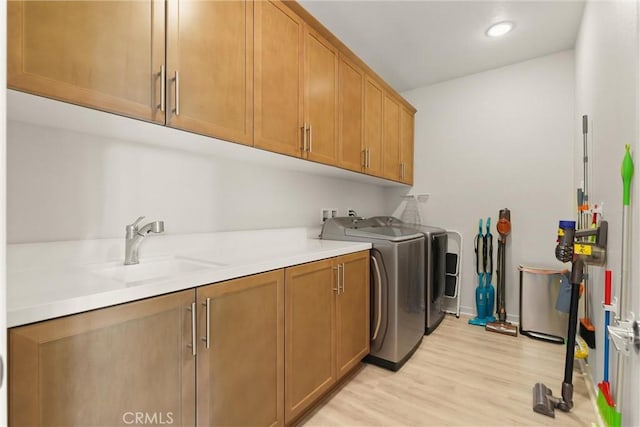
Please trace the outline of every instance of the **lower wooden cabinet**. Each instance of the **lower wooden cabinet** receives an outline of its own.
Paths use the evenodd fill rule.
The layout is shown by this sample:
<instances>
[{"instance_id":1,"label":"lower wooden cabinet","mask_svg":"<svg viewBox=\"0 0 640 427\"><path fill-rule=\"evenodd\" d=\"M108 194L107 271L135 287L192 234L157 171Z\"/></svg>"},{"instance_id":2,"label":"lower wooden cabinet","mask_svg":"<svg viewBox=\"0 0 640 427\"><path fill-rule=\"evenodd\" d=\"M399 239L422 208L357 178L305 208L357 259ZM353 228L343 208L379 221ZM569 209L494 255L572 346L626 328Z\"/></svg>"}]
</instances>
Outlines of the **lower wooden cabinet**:
<instances>
[{"instance_id":1,"label":"lower wooden cabinet","mask_svg":"<svg viewBox=\"0 0 640 427\"><path fill-rule=\"evenodd\" d=\"M369 251L341 256L335 261L342 266L341 290L336 299L336 345L337 376L339 380L359 363L369 353L370 337L370 286Z\"/></svg>"},{"instance_id":2,"label":"lower wooden cabinet","mask_svg":"<svg viewBox=\"0 0 640 427\"><path fill-rule=\"evenodd\" d=\"M293 421L318 400L343 376L355 367L369 351L369 253L365 251L287 268L15 328L9 329L9 426L112 426L138 424L162 424L188 426L279 426Z\"/></svg>"},{"instance_id":3,"label":"lower wooden cabinet","mask_svg":"<svg viewBox=\"0 0 640 427\"><path fill-rule=\"evenodd\" d=\"M191 315L187 310L194 298L194 291L190 290L16 328L9 330L9 426L114 426L131 424L139 415L178 425L195 425L195 358L188 346L191 342Z\"/></svg>"},{"instance_id":4,"label":"lower wooden cabinet","mask_svg":"<svg viewBox=\"0 0 640 427\"><path fill-rule=\"evenodd\" d=\"M198 426L275 426L283 424L284 366L284 279L283 270L271 272L198 288L196 292L199 309L199 342L197 372L197 414Z\"/></svg>"},{"instance_id":5,"label":"lower wooden cabinet","mask_svg":"<svg viewBox=\"0 0 640 427\"><path fill-rule=\"evenodd\" d=\"M16 426L111 426L138 424L169 424L185 426L240 425L283 425L283 341L283 269L222 283L11 329L9 333L9 425ZM196 329L191 328L195 319Z\"/></svg>"},{"instance_id":6,"label":"lower wooden cabinet","mask_svg":"<svg viewBox=\"0 0 640 427\"><path fill-rule=\"evenodd\" d=\"M285 320L285 423L293 421L328 391L338 379L354 367L369 351L369 255L367 251L287 268L285 272Z\"/></svg>"}]
</instances>

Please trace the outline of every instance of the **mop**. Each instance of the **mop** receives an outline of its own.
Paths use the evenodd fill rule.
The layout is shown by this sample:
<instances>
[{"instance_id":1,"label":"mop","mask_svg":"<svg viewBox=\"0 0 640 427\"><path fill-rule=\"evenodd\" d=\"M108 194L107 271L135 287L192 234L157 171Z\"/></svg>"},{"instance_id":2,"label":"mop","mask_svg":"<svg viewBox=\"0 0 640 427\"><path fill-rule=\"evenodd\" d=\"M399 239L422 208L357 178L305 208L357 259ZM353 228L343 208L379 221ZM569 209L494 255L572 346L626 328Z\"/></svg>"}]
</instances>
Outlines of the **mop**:
<instances>
[{"instance_id":1,"label":"mop","mask_svg":"<svg viewBox=\"0 0 640 427\"><path fill-rule=\"evenodd\" d=\"M485 329L488 331L500 333L512 336L517 336L517 328L506 320L507 316L506 311L505 279L506 265L506 241L511 229L510 214L509 208L500 210L497 226L497 230L500 235L498 243L498 257L497 276L497 309L498 321L487 323Z\"/></svg>"}]
</instances>

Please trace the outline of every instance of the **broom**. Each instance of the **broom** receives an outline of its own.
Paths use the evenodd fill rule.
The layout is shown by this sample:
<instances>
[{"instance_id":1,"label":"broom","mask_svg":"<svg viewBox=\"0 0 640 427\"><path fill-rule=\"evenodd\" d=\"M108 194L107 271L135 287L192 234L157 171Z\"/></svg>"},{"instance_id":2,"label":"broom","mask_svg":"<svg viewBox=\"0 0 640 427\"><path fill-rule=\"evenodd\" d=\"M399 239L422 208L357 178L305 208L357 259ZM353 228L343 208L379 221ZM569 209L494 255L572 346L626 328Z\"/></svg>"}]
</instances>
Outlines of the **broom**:
<instances>
[{"instance_id":1,"label":"broom","mask_svg":"<svg viewBox=\"0 0 640 427\"><path fill-rule=\"evenodd\" d=\"M605 424L609 427L619 427L621 424L621 415L617 410L611 394L608 372L609 366L609 351L608 326L610 322L611 296L611 270L605 270L605 297L604 301L605 315L604 368L603 381L598 384L598 388L597 405L601 416Z\"/></svg>"}]
</instances>

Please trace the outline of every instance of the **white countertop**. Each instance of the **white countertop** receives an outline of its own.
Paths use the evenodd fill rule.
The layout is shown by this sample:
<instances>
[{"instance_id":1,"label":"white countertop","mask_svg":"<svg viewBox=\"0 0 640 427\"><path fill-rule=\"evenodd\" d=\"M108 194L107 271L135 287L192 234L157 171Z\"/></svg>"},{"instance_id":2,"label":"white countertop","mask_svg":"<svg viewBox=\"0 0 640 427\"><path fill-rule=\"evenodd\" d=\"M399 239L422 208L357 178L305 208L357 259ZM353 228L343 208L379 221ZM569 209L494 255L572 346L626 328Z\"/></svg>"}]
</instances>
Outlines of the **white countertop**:
<instances>
[{"instance_id":1,"label":"white countertop","mask_svg":"<svg viewBox=\"0 0 640 427\"><path fill-rule=\"evenodd\" d=\"M370 249L372 244L323 240L310 237L308 229L289 229L263 230L179 235L151 235L146 237L140 246L140 265L176 260L182 260L196 266L198 270L169 273L163 277L129 282L103 273L115 269L126 271L121 267L124 256L124 238L23 244L11 244L7 246L7 326L13 327L200 286L304 263Z\"/></svg>"}]
</instances>

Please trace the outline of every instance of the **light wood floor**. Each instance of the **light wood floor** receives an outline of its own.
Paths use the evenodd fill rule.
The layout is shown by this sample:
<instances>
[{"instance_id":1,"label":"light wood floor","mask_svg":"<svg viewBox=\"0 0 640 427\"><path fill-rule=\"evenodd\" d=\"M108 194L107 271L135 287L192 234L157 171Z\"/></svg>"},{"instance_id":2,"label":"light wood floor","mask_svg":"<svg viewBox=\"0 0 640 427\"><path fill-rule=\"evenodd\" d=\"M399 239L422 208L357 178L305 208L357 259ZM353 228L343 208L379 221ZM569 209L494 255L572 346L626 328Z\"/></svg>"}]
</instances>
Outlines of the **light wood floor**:
<instances>
[{"instance_id":1,"label":"light wood floor","mask_svg":"<svg viewBox=\"0 0 640 427\"><path fill-rule=\"evenodd\" d=\"M481 327L467 325L467 319L448 315L430 336L425 336L419 349L400 371L394 373L372 365L365 365L348 383L338 390L321 406L302 421L307 426L499 426L590 426L597 421L584 378L577 365L574 371L574 408L569 414L557 410L555 419L532 412L532 386L540 380L553 390L555 396L559 395L564 369L564 346L535 340L520 335L516 338L486 331Z\"/></svg>"}]
</instances>

